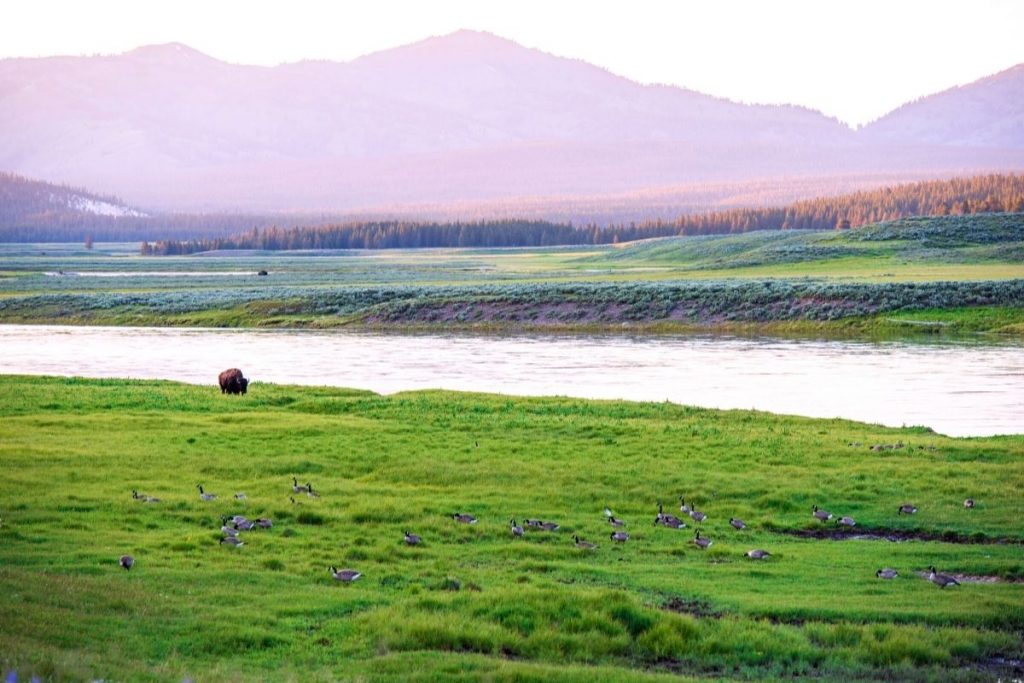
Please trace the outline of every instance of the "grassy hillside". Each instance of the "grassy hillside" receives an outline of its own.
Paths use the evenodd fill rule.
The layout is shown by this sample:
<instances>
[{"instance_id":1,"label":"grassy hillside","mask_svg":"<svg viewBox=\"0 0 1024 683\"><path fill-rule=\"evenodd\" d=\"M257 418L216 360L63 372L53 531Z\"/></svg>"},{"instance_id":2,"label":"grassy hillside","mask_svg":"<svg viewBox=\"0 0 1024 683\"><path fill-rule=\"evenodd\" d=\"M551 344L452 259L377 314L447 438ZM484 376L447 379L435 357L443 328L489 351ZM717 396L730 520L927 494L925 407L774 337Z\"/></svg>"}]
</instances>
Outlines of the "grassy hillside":
<instances>
[{"instance_id":1,"label":"grassy hillside","mask_svg":"<svg viewBox=\"0 0 1024 683\"><path fill-rule=\"evenodd\" d=\"M222 396L216 388L153 382L8 377L0 377L0 584L0 669L66 680L477 680L654 681L710 676L747 680L802 674L826 680L986 680L1013 675L1024 653L1024 537L1021 532L1024 438L950 439L919 429L895 430L837 420L817 420L650 404L422 392L383 397L365 392L256 384L246 397ZM813 504L856 519L860 533L905 533L944 541L831 540L791 535L823 528L809 513ZM240 549L219 545L222 514L272 517L273 529L244 532ZM677 516L680 494L709 515L680 532L652 525L659 499ZM557 520L562 529L511 537L509 519ZM930 564L963 577L963 585L942 589L915 574ZM627 523L630 541L615 545L602 511L606 505ZM326 569L331 565L358 569L365 576L350 586L335 582ZM293 494L291 477L313 484L320 497ZM714 541L706 551L692 544L694 526ZM875 578L877 568L892 566L901 574L892 582ZM447 515L472 512L478 524L462 525ZM403 529L423 536L417 548L403 544ZM594 551L575 548L574 533L599 545ZM755 547L773 553L765 562L744 556ZM123 552L137 559L129 573L117 566ZM904 501L921 508L915 516L896 514ZM728 518L742 517L750 528L736 532ZM134 501L132 488L162 502ZM201 502L196 484L219 497ZM972 511L961 506L968 495L978 502Z\"/></svg>"},{"instance_id":2,"label":"grassy hillside","mask_svg":"<svg viewBox=\"0 0 1024 683\"><path fill-rule=\"evenodd\" d=\"M673 238L602 248L554 248L530 250L417 250L378 252L221 253L202 256L147 258L135 256L123 244L90 252L65 245L0 245L0 322L54 322L151 325L273 326L421 326L562 329L580 328L705 329L835 332L853 334L901 331L905 314L944 331L1024 332L1024 214L993 214L897 221L848 231L752 233L737 236ZM943 315L919 320L922 312L939 311Z\"/></svg>"}]
</instances>

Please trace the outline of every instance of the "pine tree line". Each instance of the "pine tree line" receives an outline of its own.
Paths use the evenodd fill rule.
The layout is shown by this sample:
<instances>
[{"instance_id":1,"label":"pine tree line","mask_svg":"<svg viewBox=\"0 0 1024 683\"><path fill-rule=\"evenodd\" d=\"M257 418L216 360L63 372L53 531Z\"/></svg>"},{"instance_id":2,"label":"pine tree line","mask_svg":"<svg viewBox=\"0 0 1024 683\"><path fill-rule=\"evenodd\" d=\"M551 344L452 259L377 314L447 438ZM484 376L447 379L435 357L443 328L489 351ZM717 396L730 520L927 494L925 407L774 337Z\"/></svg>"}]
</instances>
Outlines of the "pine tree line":
<instances>
[{"instance_id":1,"label":"pine tree line","mask_svg":"<svg viewBox=\"0 0 1024 683\"><path fill-rule=\"evenodd\" d=\"M599 245L659 237L740 233L758 230L806 230L845 229L876 222L917 215L954 215L997 212L1024 212L1024 176L992 174L948 180L919 182L840 196L799 201L786 207L739 209L681 216L673 221L653 221L601 227L593 224L584 226L514 219L461 222L385 221L350 222L311 227L279 227L255 228L229 237L189 240L165 240L142 244L143 255L174 255L216 250L382 249L439 247L448 248L535 247L565 245Z\"/></svg>"}]
</instances>

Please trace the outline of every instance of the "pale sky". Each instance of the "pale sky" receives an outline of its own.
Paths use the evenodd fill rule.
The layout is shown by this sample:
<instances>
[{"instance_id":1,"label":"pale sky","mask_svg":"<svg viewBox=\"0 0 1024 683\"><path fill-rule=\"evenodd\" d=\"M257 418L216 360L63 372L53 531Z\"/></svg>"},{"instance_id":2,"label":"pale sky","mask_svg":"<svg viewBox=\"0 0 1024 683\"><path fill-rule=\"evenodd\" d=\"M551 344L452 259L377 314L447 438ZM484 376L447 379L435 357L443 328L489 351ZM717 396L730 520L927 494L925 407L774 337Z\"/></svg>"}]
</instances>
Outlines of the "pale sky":
<instances>
[{"instance_id":1,"label":"pale sky","mask_svg":"<svg viewBox=\"0 0 1024 683\"><path fill-rule=\"evenodd\" d=\"M798 104L813 108L852 124L867 123L905 102L1024 63L1024 3L1019 0L727 0L692 2L685 0L498 0L361 0L356 2L297 0L7 0L0 4L0 57L122 53L140 45L180 42L226 62L267 65L311 59L344 60L464 28L485 30L556 55L582 59L639 82L677 85L743 102Z\"/></svg>"}]
</instances>

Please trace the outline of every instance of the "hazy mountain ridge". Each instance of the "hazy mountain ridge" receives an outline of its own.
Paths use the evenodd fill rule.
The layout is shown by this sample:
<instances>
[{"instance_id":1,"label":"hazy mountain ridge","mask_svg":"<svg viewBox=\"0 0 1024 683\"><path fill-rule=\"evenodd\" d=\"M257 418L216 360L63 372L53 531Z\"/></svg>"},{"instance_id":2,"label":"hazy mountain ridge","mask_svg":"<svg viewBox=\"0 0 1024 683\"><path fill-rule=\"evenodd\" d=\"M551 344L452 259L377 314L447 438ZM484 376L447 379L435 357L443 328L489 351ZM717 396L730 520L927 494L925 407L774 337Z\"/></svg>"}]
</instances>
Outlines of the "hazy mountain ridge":
<instances>
[{"instance_id":1,"label":"hazy mountain ridge","mask_svg":"<svg viewBox=\"0 0 1024 683\"><path fill-rule=\"evenodd\" d=\"M489 34L461 31L346 62L300 62L271 68L226 64L180 44L144 47L116 56L0 60L0 130L18 132L0 137L0 169L116 193L136 203L163 209L360 210L387 205L618 193L671 184L872 173L932 175L941 170L971 171L1024 166L1020 106L978 107L970 128L928 128L923 125L945 101L941 94L904 107L860 132L804 107L741 104L670 86L640 85L585 62L553 56ZM985 97L1024 100L1020 78L1005 82L1001 74L977 83ZM960 88L950 107L966 107L974 85ZM1000 115L981 123L988 111Z\"/></svg>"}]
</instances>

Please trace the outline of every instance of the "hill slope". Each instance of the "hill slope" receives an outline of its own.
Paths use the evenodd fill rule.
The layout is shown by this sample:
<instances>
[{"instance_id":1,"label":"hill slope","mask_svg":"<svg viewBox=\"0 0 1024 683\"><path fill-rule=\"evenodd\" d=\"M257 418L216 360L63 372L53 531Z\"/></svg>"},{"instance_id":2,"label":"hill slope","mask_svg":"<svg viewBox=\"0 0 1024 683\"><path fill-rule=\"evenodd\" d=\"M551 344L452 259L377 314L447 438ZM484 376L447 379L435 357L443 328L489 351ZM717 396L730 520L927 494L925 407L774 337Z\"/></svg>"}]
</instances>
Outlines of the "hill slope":
<instances>
[{"instance_id":1,"label":"hill slope","mask_svg":"<svg viewBox=\"0 0 1024 683\"><path fill-rule=\"evenodd\" d=\"M0 137L0 169L112 191L146 206L177 209L344 210L406 203L472 201L513 197L615 193L680 183L880 172L919 174L947 169L1015 168L1021 166L1024 137L1003 134L1014 129L1013 111L983 129L1002 131L998 138L974 140L970 148L959 139L863 136L816 112L798 107L743 105L675 87L640 85L585 63L531 50L489 34L462 31L343 63L307 62L270 68L226 64L178 44L140 48L119 56L0 60L0 130L19 132ZM1015 97L1020 87L1012 82L1006 97Z\"/></svg>"}]
</instances>

